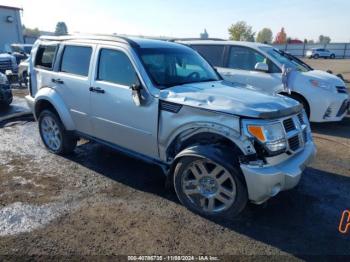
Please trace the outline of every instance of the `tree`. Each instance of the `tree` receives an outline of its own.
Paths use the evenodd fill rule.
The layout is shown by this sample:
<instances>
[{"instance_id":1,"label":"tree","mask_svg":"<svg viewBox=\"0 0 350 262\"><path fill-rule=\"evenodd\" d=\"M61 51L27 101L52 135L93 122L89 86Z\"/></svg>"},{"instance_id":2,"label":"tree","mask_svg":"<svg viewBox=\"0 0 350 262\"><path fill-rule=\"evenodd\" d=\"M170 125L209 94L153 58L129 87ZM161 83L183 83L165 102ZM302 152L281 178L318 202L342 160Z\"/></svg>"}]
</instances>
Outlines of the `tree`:
<instances>
[{"instance_id":1,"label":"tree","mask_svg":"<svg viewBox=\"0 0 350 262\"><path fill-rule=\"evenodd\" d=\"M275 42L273 43L280 44L285 44L287 41L287 34L285 32L284 28L282 27L280 32L276 35Z\"/></svg>"},{"instance_id":2,"label":"tree","mask_svg":"<svg viewBox=\"0 0 350 262\"><path fill-rule=\"evenodd\" d=\"M254 41L255 32L252 32L252 27L248 25L247 24L247 23L243 21L240 21L236 23L231 25L232 26L228 29L230 37L230 40L255 42Z\"/></svg>"},{"instance_id":3,"label":"tree","mask_svg":"<svg viewBox=\"0 0 350 262\"><path fill-rule=\"evenodd\" d=\"M68 33L68 29L66 24L64 23L66 22L58 22L56 26L55 35L59 36L62 35L67 35Z\"/></svg>"},{"instance_id":4,"label":"tree","mask_svg":"<svg viewBox=\"0 0 350 262\"><path fill-rule=\"evenodd\" d=\"M319 43L324 44L329 44L331 42L331 38L328 36L320 35L319 38Z\"/></svg>"},{"instance_id":5,"label":"tree","mask_svg":"<svg viewBox=\"0 0 350 262\"><path fill-rule=\"evenodd\" d=\"M30 29L32 28L26 28L23 24L23 36L26 37L31 37L35 38L39 37L41 33L40 32L38 28Z\"/></svg>"},{"instance_id":6,"label":"tree","mask_svg":"<svg viewBox=\"0 0 350 262\"><path fill-rule=\"evenodd\" d=\"M273 34L271 30L272 29L267 28L263 28L258 34L256 40L257 42L269 44L272 42Z\"/></svg>"},{"instance_id":7,"label":"tree","mask_svg":"<svg viewBox=\"0 0 350 262\"><path fill-rule=\"evenodd\" d=\"M203 39L208 39L209 38L209 34L208 34L206 29L204 29L204 32L200 34L200 38Z\"/></svg>"}]
</instances>

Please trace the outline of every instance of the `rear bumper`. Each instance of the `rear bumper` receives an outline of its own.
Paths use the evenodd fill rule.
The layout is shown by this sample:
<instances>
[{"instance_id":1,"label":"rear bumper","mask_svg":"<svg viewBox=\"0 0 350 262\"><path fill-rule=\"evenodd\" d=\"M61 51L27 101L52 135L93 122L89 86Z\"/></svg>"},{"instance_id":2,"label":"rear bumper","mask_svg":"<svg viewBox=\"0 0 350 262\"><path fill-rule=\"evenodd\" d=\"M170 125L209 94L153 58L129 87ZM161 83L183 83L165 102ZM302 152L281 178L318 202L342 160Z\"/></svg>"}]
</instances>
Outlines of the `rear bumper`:
<instances>
[{"instance_id":1,"label":"rear bumper","mask_svg":"<svg viewBox=\"0 0 350 262\"><path fill-rule=\"evenodd\" d=\"M316 149L313 142L308 142L305 146L304 150L291 157L278 165L268 166L260 166L241 164L241 168L245 178L248 190L249 199L255 203L260 204L272 197L276 195L281 191L290 189L294 187L299 183L302 173L307 165L313 160L316 154Z\"/></svg>"}]
</instances>

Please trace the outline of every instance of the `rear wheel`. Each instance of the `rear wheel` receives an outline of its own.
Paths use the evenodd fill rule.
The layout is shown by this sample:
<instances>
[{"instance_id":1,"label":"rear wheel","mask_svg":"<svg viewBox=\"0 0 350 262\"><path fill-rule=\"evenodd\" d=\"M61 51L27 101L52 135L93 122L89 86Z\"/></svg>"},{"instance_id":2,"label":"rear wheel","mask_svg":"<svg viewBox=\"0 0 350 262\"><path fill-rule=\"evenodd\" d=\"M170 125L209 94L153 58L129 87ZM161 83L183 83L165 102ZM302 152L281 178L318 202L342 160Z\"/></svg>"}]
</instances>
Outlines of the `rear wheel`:
<instances>
[{"instance_id":1,"label":"rear wheel","mask_svg":"<svg viewBox=\"0 0 350 262\"><path fill-rule=\"evenodd\" d=\"M247 191L239 165L232 165L228 163L224 165L218 163L206 157L197 157L187 156L180 159L175 168L174 175L174 184L177 195L182 204L194 212L207 217L232 217L240 213L246 206L248 199Z\"/></svg>"},{"instance_id":2,"label":"rear wheel","mask_svg":"<svg viewBox=\"0 0 350 262\"><path fill-rule=\"evenodd\" d=\"M313 57L314 59L318 59L319 57L318 53L317 55L316 53Z\"/></svg>"},{"instance_id":3,"label":"rear wheel","mask_svg":"<svg viewBox=\"0 0 350 262\"><path fill-rule=\"evenodd\" d=\"M331 54L330 57L331 59L335 59L335 54Z\"/></svg>"},{"instance_id":4,"label":"rear wheel","mask_svg":"<svg viewBox=\"0 0 350 262\"><path fill-rule=\"evenodd\" d=\"M54 113L48 110L45 110L40 113L39 120L39 129L41 138L44 144L49 151L56 154L62 154L60 155L68 154L74 151L77 143L77 140L75 136L65 129L61 121L58 116Z\"/></svg>"}]
</instances>

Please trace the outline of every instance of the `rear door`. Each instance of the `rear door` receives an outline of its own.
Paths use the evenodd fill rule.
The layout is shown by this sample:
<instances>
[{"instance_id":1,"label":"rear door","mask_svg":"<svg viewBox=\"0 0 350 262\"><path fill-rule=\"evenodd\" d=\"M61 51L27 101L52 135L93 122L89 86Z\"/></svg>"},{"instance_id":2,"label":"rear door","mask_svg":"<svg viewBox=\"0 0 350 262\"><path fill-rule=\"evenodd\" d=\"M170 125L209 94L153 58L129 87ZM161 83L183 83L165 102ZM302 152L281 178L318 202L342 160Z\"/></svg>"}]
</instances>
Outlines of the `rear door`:
<instances>
[{"instance_id":1,"label":"rear door","mask_svg":"<svg viewBox=\"0 0 350 262\"><path fill-rule=\"evenodd\" d=\"M206 59L212 66L217 67L222 67L224 63L224 55L225 45L192 45L190 46L194 49Z\"/></svg>"},{"instance_id":2,"label":"rear door","mask_svg":"<svg viewBox=\"0 0 350 262\"><path fill-rule=\"evenodd\" d=\"M56 71L52 76L51 80L56 87L55 89L60 95L62 97L66 107L68 108L76 127L76 130L91 135L92 131L89 118L90 102L90 94L89 90L90 84L89 72L91 67L91 60L95 47L93 44L75 44L67 44L62 45L59 51L60 60Z\"/></svg>"},{"instance_id":3,"label":"rear door","mask_svg":"<svg viewBox=\"0 0 350 262\"><path fill-rule=\"evenodd\" d=\"M270 61L266 56L252 48L241 46L231 46L228 55L224 68L218 68L219 73L223 76L224 79L232 82L236 82L245 84L250 85L262 91L270 93L274 93L281 90L282 86L281 75L279 68ZM264 63L268 64L269 68L269 72L261 72L255 70L255 65L258 63Z\"/></svg>"},{"instance_id":4,"label":"rear door","mask_svg":"<svg viewBox=\"0 0 350 262\"><path fill-rule=\"evenodd\" d=\"M91 121L95 137L119 146L126 149L154 158L158 158L157 132L158 124L158 99L150 99L147 104L136 105L133 100L130 86L136 83L138 75L136 68L131 56L126 49L105 45L99 46L95 56L96 65L91 87Z\"/></svg>"}]
</instances>

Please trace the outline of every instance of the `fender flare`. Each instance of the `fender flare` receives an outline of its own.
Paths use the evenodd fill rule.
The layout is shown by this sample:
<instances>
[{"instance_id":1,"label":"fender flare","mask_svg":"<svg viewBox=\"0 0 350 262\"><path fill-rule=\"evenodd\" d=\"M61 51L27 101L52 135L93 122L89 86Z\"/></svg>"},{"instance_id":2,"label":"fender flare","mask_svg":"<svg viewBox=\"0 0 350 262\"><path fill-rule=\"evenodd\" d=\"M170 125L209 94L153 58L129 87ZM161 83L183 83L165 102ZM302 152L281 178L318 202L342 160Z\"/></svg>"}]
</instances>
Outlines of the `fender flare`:
<instances>
[{"instance_id":1,"label":"fender flare","mask_svg":"<svg viewBox=\"0 0 350 262\"><path fill-rule=\"evenodd\" d=\"M48 87L44 87L39 90L35 97L34 108L34 113L36 120L39 116L36 113L37 105L39 105L41 101L46 101L50 103L54 108L58 114L62 122L66 129L67 130L71 130L69 131L75 130L75 125L70 113L68 109L61 96L53 89Z\"/></svg>"}]
</instances>

